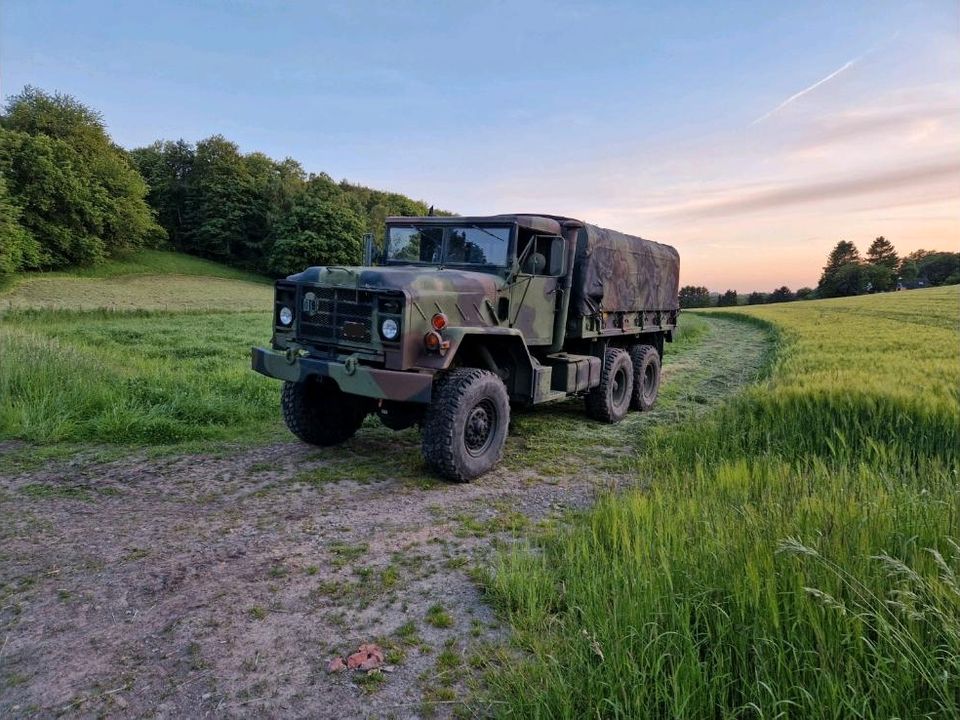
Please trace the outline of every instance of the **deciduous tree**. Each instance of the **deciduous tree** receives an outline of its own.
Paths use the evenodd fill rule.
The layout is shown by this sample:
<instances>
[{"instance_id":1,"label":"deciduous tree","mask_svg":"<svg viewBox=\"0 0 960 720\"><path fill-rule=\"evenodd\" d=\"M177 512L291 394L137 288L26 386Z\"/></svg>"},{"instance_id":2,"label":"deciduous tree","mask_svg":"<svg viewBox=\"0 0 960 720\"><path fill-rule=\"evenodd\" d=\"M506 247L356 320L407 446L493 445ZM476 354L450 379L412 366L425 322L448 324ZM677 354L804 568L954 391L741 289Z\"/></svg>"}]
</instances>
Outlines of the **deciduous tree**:
<instances>
[{"instance_id":1,"label":"deciduous tree","mask_svg":"<svg viewBox=\"0 0 960 720\"><path fill-rule=\"evenodd\" d=\"M793 300L794 296L788 286L782 286L774 290L768 297L768 302L774 303L781 302L785 302Z\"/></svg>"},{"instance_id":2,"label":"deciduous tree","mask_svg":"<svg viewBox=\"0 0 960 720\"><path fill-rule=\"evenodd\" d=\"M700 308L709 306L710 302L710 293L707 287L699 286L688 286L681 287L679 294L679 303L681 308Z\"/></svg>"},{"instance_id":3,"label":"deciduous tree","mask_svg":"<svg viewBox=\"0 0 960 720\"><path fill-rule=\"evenodd\" d=\"M352 210L307 193L300 198L291 211L278 221L275 231L275 241L269 257L269 269L278 276L284 276L303 270L306 266L331 264L348 265L357 264L361 258L364 225L360 217Z\"/></svg>"},{"instance_id":4,"label":"deciduous tree","mask_svg":"<svg viewBox=\"0 0 960 720\"><path fill-rule=\"evenodd\" d=\"M21 209L9 195L3 176L0 174L0 274L11 273L20 270L38 267L40 258L39 245L29 232L21 226L20 221Z\"/></svg>"},{"instance_id":5,"label":"deciduous tree","mask_svg":"<svg viewBox=\"0 0 960 720\"><path fill-rule=\"evenodd\" d=\"M114 145L107 134L99 114L67 95L47 93L27 86L21 93L10 98L0 122L0 170L6 178L9 195L21 210L19 223L39 244L39 266L49 268L95 262L107 256L157 242L163 235L146 200L147 186L123 150Z\"/></svg>"},{"instance_id":6,"label":"deciduous tree","mask_svg":"<svg viewBox=\"0 0 960 720\"><path fill-rule=\"evenodd\" d=\"M729 289L718 296L718 306L724 307L731 306L736 306L738 303L738 295L736 291L737 290Z\"/></svg>"}]
</instances>

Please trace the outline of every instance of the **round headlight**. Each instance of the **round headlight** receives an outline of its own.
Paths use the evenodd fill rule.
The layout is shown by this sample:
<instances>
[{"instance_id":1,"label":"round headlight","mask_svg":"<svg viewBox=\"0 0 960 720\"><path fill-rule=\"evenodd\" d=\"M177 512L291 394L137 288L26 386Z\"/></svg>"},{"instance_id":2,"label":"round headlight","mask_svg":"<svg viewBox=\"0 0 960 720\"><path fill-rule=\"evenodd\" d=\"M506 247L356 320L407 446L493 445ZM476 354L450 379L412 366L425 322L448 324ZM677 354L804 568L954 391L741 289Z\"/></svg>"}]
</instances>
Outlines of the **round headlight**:
<instances>
[{"instance_id":1,"label":"round headlight","mask_svg":"<svg viewBox=\"0 0 960 720\"><path fill-rule=\"evenodd\" d=\"M279 319L281 324L285 326L289 326L293 320L293 312L289 307L283 306L280 310L279 315Z\"/></svg>"},{"instance_id":2,"label":"round headlight","mask_svg":"<svg viewBox=\"0 0 960 720\"><path fill-rule=\"evenodd\" d=\"M399 329L398 323L394 320L389 318L384 320L381 326L381 332L384 338L391 341L397 337Z\"/></svg>"}]
</instances>

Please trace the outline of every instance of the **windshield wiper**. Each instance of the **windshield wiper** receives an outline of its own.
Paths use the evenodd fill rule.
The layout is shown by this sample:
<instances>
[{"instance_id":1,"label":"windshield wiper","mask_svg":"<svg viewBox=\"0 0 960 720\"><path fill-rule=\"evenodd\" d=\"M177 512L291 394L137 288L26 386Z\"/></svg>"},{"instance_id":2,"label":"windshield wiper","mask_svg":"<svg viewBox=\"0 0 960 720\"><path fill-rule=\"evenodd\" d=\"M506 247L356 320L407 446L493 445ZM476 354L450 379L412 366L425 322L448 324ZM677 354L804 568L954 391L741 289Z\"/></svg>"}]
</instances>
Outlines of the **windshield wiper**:
<instances>
[{"instance_id":1,"label":"windshield wiper","mask_svg":"<svg viewBox=\"0 0 960 720\"><path fill-rule=\"evenodd\" d=\"M473 224L469 226L493 237L502 243L506 241L499 236L477 225Z\"/></svg>"}]
</instances>

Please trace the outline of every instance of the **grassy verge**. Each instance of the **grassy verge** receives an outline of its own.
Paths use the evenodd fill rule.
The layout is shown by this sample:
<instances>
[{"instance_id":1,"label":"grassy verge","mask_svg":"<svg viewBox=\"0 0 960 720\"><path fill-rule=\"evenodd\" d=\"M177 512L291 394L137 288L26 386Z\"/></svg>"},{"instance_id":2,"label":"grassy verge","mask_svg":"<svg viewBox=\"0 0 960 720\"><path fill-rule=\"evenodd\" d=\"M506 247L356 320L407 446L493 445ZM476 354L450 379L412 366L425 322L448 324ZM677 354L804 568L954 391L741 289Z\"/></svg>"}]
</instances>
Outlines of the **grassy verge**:
<instances>
[{"instance_id":1,"label":"grassy verge","mask_svg":"<svg viewBox=\"0 0 960 720\"><path fill-rule=\"evenodd\" d=\"M651 489L603 498L594 510L532 547L519 547L502 554L488 581L488 594L511 623L525 659L494 671L490 678L496 713L514 717L831 717L953 717L960 713L960 499L957 488L960 453L960 359L958 355L958 293L956 287L891 295L766 307L735 313L748 321L775 326L781 350L769 380L705 417L679 428L655 429L643 438L631 470L651 479Z\"/></svg>"},{"instance_id":2,"label":"grassy verge","mask_svg":"<svg viewBox=\"0 0 960 720\"><path fill-rule=\"evenodd\" d=\"M249 346L263 342L270 329L270 313L68 313L49 310L9 314L0 328L0 398L0 435L36 442L165 443L206 439L239 439L277 426L278 385L264 380L249 370Z\"/></svg>"},{"instance_id":3,"label":"grassy verge","mask_svg":"<svg viewBox=\"0 0 960 720\"><path fill-rule=\"evenodd\" d=\"M263 342L270 333L271 288L267 279L180 253L147 250L89 268L55 273L31 273L18 276L0 299L0 359L0 439L17 439L44 445L43 453L81 443L112 444L160 444L245 439L277 430L277 384L264 381L249 370L249 346Z\"/></svg>"}]
</instances>

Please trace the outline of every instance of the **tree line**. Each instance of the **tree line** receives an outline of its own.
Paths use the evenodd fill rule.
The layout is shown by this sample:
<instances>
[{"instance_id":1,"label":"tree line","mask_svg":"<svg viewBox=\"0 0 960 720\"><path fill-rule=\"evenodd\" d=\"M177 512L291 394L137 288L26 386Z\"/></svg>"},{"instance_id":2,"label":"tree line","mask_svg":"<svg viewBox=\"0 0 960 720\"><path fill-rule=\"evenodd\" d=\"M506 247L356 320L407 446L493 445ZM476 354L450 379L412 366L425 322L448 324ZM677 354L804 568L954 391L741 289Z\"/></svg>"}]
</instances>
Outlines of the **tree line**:
<instances>
[{"instance_id":1,"label":"tree line","mask_svg":"<svg viewBox=\"0 0 960 720\"><path fill-rule=\"evenodd\" d=\"M758 291L750 292L744 299L736 290L730 289L714 295L707 287L689 285L681 288L679 294L680 306L684 308L721 307L734 306L745 303L749 305L846 296L943 285L960 284L960 252L917 250L901 258L892 243L881 235L873 241L862 258L853 242L842 240L831 250L816 288L804 287L794 291L784 285L768 293Z\"/></svg>"},{"instance_id":2,"label":"tree line","mask_svg":"<svg viewBox=\"0 0 960 720\"><path fill-rule=\"evenodd\" d=\"M426 215L427 205L398 193L380 191L343 181L337 182L325 173L309 174L291 157L278 161L258 152L243 154L236 144L217 134L193 144L183 140L165 141L128 151L111 142L101 115L68 95L28 87L9 100L0 119L0 273L52 269L91 264L144 247L168 247L250 270L284 276L314 264L355 264L361 260L363 233L380 235L387 215Z\"/></svg>"}]
</instances>

